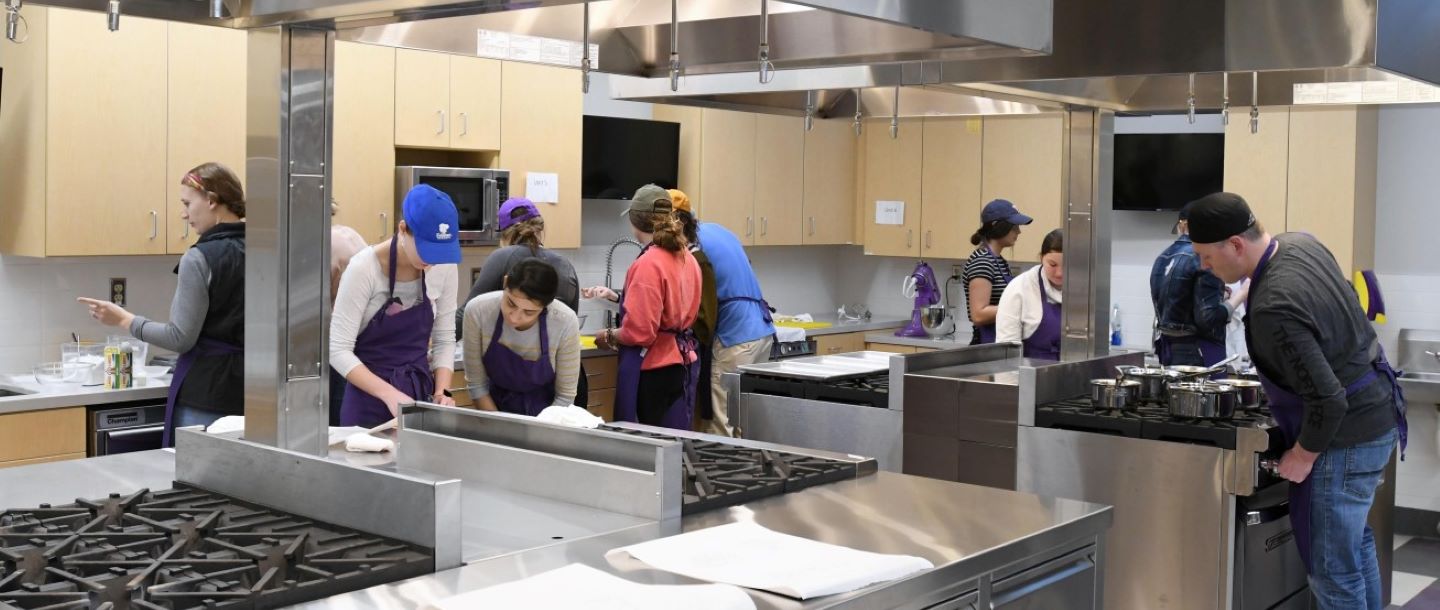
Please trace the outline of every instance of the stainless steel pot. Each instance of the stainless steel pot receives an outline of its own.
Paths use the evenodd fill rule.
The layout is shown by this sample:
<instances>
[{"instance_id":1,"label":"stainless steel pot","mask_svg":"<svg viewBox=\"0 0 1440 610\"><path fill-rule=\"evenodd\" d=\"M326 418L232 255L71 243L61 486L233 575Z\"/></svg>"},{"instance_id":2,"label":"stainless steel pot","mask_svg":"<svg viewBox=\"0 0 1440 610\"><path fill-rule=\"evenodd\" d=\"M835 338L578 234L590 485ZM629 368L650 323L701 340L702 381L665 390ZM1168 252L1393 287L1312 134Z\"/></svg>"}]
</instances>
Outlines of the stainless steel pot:
<instances>
[{"instance_id":1,"label":"stainless steel pot","mask_svg":"<svg viewBox=\"0 0 1440 610\"><path fill-rule=\"evenodd\" d=\"M1147 367L1119 367L1122 377L1127 380L1135 381L1139 384L1138 393L1136 397L1138 402L1157 404L1161 405L1166 404L1167 392L1167 385L1180 379L1180 374L1163 368Z\"/></svg>"},{"instance_id":2,"label":"stainless steel pot","mask_svg":"<svg viewBox=\"0 0 1440 610\"><path fill-rule=\"evenodd\" d=\"M1201 375L1210 370L1209 368L1204 366L1184 365L1171 365L1164 367L1165 369L1171 371L1184 375Z\"/></svg>"},{"instance_id":3,"label":"stainless steel pot","mask_svg":"<svg viewBox=\"0 0 1440 610\"><path fill-rule=\"evenodd\" d=\"M1239 391L1229 384L1208 382L1174 382L1167 386L1169 412L1172 417L1194 419L1227 420L1232 418L1240 402Z\"/></svg>"},{"instance_id":4,"label":"stainless steel pot","mask_svg":"<svg viewBox=\"0 0 1440 610\"><path fill-rule=\"evenodd\" d=\"M1120 410L1134 410L1137 406L1137 395L1140 385L1139 381L1129 380L1105 379L1091 379L1090 384L1090 398L1095 409Z\"/></svg>"},{"instance_id":5,"label":"stainless steel pot","mask_svg":"<svg viewBox=\"0 0 1440 610\"><path fill-rule=\"evenodd\" d=\"M1239 404L1238 408L1245 410L1254 409L1259 407L1262 401L1263 395L1263 390L1260 382L1246 379L1228 379L1223 382L1224 385L1228 385L1236 389L1239 394Z\"/></svg>"}]
</instances>

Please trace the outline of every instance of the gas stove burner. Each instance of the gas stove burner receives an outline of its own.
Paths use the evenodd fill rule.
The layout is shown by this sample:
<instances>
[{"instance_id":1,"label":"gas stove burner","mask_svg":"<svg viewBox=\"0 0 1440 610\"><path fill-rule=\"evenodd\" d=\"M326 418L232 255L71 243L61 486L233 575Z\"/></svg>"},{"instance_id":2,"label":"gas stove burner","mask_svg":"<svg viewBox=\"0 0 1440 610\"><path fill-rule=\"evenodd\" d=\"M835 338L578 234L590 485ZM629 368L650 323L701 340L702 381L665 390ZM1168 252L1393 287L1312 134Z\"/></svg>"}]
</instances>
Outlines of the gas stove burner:
<instances>
[{"instance_id":1,"label":"gas stove burner","mask_svg":"<svg viewBox=\"0 0 1440 610\"><path fill-rule=\"evenodd\" d=\"M739 504L762 498L801 490L810 487L856 477L855 463L764 449L751 448L727 443L676 437L623 428L606 426L607 430L682 442L683 449L682 469L685 474L682 514L687 515Z\"/></svg>"},{"instance_id":2,"label":"gas stove burner","mask_svg":"<svg viewBox=\"0 0 1440 610\"><path fill-rule=\"evenodd\" d=\"M193 608L268 608L310 601L432 572L434 555L428 550L248 504L228 497L184 487L152 493L147 490L95 500L81 499L70 505L7 510L0 514L0 609L85 610L177 610Z\"/></svg>"},{"instance_id":3,"label":"gas stove burner","mask_svg":"<svg viewBox=\"0 0 1440 610\"><path fill-rule=\"evenodd\" d=\"M1035 423L1036 427L1069 429L1138 438L1208 445L1228 449L1235 449L1237 430L1244 428L1264 428L1269 426L1271 421L1268 409L1237 412L1231 420L1210 420L1178 418L1171 416L1166 408L1147 404L1131 411L1096 409L1088 396L1041 405L1036 408Z\"/></svg>"},{"instance_id":4,"label":"gas stove burner","mask_svg":"<svg viewBox=\"0 0 1440 610\"><path fill-rule=\"evenodd\" d=\"M750 373L741 376L741 391L747 393L762 394L884 408L889 407L889 373L879 373L865 377L824 381L771 376Z\"/></svg>"}]
</instances>

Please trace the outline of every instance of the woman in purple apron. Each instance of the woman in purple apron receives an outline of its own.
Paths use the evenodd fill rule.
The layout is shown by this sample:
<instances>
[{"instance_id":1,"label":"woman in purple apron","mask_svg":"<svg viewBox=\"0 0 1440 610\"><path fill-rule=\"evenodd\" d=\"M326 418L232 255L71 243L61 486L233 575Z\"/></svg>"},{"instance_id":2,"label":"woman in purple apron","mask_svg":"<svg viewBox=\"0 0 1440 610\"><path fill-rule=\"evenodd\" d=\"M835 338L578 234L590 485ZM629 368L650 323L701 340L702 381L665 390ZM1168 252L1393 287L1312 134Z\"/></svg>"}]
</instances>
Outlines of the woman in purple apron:
<instances>
[{"instance_id":1,"label":"woman in purple apron","mask_svg":"<svg viewBox=\"0 0 1440 610\"><path fill-rule=\"evenodd\" d=\"M472 397L479 408L533 416L553 405L564 406L573 404L580 377L579 323L575 313L556 298L561 276L552 265L538 258L529 258L516 263L502 281L502 290L479 295L466 304L464 316L466 329L464 335L467 379Z\"/></svg>"},{"instance_id":2,"label":"woman in purple apron","mask_svg":"<svg viewBox=\"0 0 1440 610\"><path fill-rule=\"evenodd\" d=\"M667 190L648 184L635 193L628 214L636 239L647 245L627 273L620 305L620 328L604 330L596 339L599 347L619 350L614 419L691 431L699 371L698 344L691 329L699 312L702 284L700 268L689 250ZM600 287L585 290L587 299L614 294Z\"/></svg>"},{"instance_id":3,"label":"woman in purple apron","mask_svg":"<svg viewBox=\"0 0 1440 610\"><path fill-rule=\"evenodd\" d=\"M1061 300L1050 296L1051 287L1058 291L1063 282L1063 232L1057 229L1047 234L1041 244L1041 265L1020 275L1017 282L1008 286L999 303L996 324L996 340L1000 342L1022 342L1024 358L1059 361L1062 323ZM1034 275L1034 282L1030 281L1029 275Z\"/></svg>"},{"instance_id":4,"label":"woman in purple apron","mask_svg":"<svg viewBox=\"0 0 1440 610\"><path fill-rule=\"evenodd\" d=\"M182 257L175 271L179 276L169 323L156 322L134 315L108 301L81 298L96 319L107 325L125 327L133 336L145 342L180 354L169 385L165 416L164 446L173 446L173 428L198 425L207 426L225 415L243 415L244 274L245 264L245 198L239 179L228 169L216 163L205 163L187 172L181 181L181 217L200 238Z\"/></svg>"},{"instance_id":5,"label":"woman in purple apron","mask_svg":"<svg viewBox=\"0 0 1440 610\"><path fill-rule=\"evenodd\" d=\"M968 316L974 327L971 344L992 343L996 342L995 319L1000 298L1012 278L1008 262L999 255L1000 251L1015 244L1020 234L1020 226L1030 224L1034 219L1019 212L1011 201L996 199L986 205L981 212L981 226L971 237L971 243L978 246L966 262L962 274Z\"/></svg>"},{"instance_id":6,"label":"woman in purple apron","mask_svg":"<svg viewBox=\"0 0 1440 610\"><path fill-rule=\"evenodd\" d=\"M461 259L457 231L459 214L447 194L427 185L418 185L408 193L402 205L402 219L393 238L353 256L340 285L331 324L331 364L348 379L340 412L341 425L372 427L394 419L400 404L412 401L430 401L442 404L454 404L445 394L453 369L454 350L453 311L443 305L455 303L458 278L453 264ZM435 278L441 292L431 299L426 272L443 274ZM397 278L402 275L418 278L406 282L405 296L397 291ZM389 263L382 268L378 263L380 255Z\"/></svg>"}]
</instances>

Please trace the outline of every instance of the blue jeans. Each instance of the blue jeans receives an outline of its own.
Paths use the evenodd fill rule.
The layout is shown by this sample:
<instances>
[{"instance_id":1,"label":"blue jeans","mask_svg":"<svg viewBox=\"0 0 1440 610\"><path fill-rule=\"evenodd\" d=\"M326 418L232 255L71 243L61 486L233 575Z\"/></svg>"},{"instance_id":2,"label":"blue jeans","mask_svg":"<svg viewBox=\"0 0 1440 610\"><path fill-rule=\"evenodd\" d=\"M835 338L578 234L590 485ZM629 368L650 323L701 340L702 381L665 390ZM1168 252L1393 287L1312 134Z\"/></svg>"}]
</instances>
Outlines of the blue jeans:
<instances>
[{"instance_id":1,"label":"blue jeans","mask_svg":"<svg viewBox=\"0 0 1440 610\"><path fill-rule=\"evenodd\" d=\"M1318 457L1309 476L1311 483L1311 563L1310 586L1321 610L1356 609L1383 610L1381 584L1373 533L1366 522L1374 497L1397 442L1397 431L1391 430L1376 439L1350 447L1327 450Z\"/></svg>"}]
</instances>

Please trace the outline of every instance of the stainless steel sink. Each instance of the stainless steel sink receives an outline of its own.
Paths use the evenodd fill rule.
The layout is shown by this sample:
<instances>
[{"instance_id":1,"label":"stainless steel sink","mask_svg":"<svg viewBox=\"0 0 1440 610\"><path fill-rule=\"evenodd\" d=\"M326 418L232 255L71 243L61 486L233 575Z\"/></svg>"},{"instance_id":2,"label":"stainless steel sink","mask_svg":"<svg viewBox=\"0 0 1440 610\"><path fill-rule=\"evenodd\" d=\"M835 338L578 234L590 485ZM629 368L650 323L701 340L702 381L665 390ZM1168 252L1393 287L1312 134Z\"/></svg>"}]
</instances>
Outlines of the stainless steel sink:
<instances>
[{"instance_id":1,"label":"stainless steel sink","mask_svg":"<svg viewBox=\"0 0 1440 610\"><path fill-rule=\"evenodd\" d=\"M0 398L9 397L29 395L35 392L11 386L0 386Z\"/></svg>"},{"instance_id":2,"label":"stainless steel sink","mask_svg":"<svg viewBox=\"0 0 1440 610\"><path fill-rule=\"evenodd\" d=\"M1412 405L1429 404L1440 404L1440 372L1429 372L1417 371L1415 372L1406 372L1400 377L1399 381L1405 393L1407 401Z\"/></svg>"}]
</instances>

